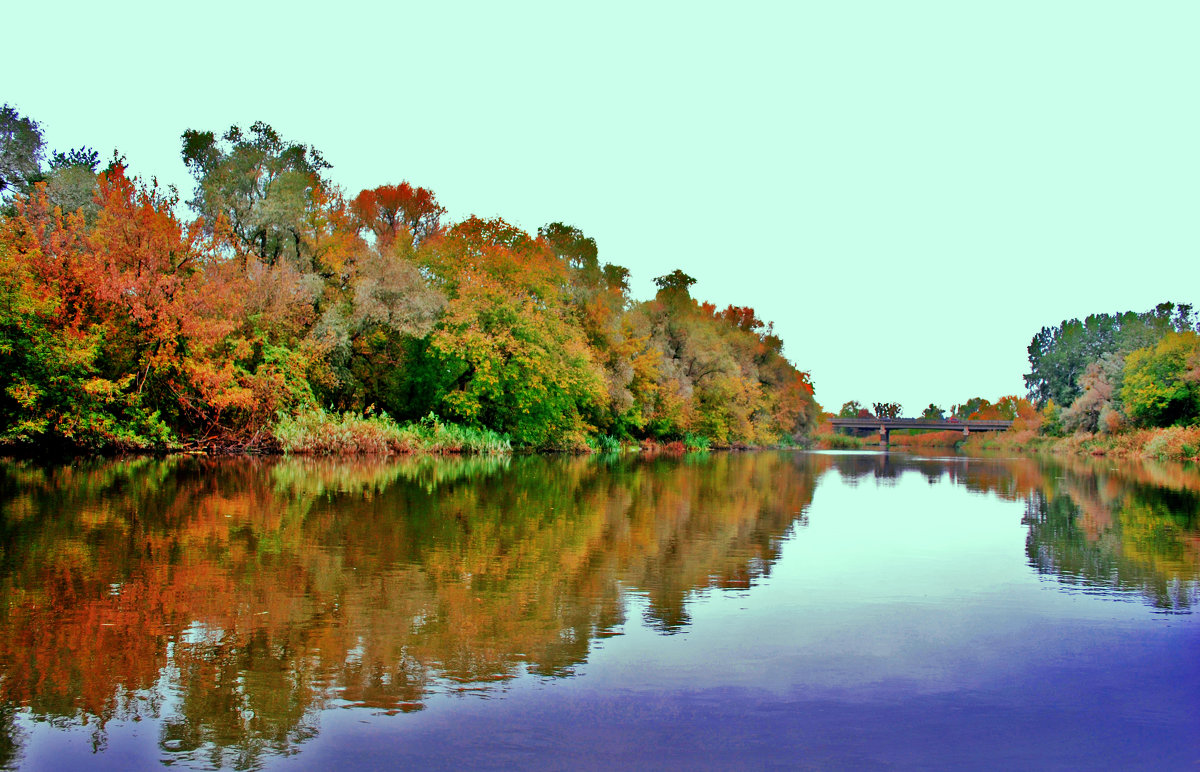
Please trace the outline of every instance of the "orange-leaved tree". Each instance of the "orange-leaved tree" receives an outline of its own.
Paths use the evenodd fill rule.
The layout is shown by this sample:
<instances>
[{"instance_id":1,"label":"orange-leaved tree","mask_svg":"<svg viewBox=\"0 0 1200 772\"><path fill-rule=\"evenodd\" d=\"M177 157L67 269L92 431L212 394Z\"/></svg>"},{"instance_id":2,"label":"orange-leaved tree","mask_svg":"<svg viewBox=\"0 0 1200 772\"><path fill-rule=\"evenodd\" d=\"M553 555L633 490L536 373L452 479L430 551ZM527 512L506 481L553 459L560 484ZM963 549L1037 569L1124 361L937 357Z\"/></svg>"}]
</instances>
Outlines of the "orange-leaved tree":
<instances>
[{"instance_id":1,"label":"orange-leaved tree","mask_svg":"<svg viewBox=\"0 0 1200 772\"><path fill-rule=\"evenodd\" d=\"M414 187L405 180L398 185L385 185L361 191L349 205L357 226L370 230L378 240L385 243L405 234L417 246L441 231L441 218L447 211L437 201L432 191L423 187Z\"/></svg>"}]
</instances>

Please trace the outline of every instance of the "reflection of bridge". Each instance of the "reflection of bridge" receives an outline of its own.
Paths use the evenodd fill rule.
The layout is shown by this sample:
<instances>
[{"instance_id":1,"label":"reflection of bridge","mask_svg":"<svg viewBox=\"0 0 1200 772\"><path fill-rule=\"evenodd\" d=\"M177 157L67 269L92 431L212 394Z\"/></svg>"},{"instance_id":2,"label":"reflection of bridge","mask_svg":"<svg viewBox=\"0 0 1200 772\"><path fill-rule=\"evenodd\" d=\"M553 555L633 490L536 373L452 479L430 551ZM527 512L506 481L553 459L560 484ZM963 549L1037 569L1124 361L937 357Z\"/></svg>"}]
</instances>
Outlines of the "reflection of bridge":
<instances>
[{"instance_id":1,"label":"reflection of bridge","mask_svg":"<svg viewBox=\"0 0 1200 772\"><path fill-rule=\"evenodd\" d=\"M888 444L890 431L894 429L911 429L929 431L942 431L946 430L961 431L965 437L973 431L1002 431L1010 428L1013 422L1008 420L942 420L866 417L868 418L832 418L831 422L834 428L878 430L880 434L881 444Z\"/></svg>"}]
</instances>

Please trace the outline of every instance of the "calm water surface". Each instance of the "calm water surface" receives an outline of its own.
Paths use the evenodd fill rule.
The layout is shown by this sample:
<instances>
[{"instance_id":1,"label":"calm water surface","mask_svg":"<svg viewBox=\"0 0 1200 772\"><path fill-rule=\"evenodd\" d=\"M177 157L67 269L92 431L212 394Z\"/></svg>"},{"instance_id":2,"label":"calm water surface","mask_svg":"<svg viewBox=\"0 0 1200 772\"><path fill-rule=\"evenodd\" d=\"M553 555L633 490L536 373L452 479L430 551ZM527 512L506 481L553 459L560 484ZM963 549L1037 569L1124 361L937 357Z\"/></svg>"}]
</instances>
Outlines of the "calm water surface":
<instances>
[{"instance_id":1,"label":"calm water surface","mask_svg":"<svg viewBox=\"0 0 1200 772\"><path fill-rule=\"evenodd\" d=\"M1197 769L1200 759L1200 477L1195 468L1109 461L914 457L897 454L747 453L680 457L357 460L140 459L55 466L0 460L0 767L23 769L390 769L394 768Z\"/></svg>"}]
</instances>

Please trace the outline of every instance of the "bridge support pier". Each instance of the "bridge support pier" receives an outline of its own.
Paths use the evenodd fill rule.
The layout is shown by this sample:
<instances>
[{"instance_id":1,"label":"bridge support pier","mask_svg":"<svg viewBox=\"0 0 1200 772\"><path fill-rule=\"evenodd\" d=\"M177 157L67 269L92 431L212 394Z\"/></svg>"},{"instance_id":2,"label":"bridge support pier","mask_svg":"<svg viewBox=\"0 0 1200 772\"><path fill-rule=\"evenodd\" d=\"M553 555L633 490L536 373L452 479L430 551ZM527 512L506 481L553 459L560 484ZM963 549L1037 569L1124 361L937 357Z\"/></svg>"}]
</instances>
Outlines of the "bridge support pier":
<instances>
[{"instance_id":1,"label":"bridge support pier","mask_svg":"<svg viewBox=\"0 0 1200 772\"><path fill-rule=\"evenodd\" d=\"M885 447L889 445L889 429L885 426L881 425L879 430L880 434L880 445Z\"/></svg>"}]
</instances>

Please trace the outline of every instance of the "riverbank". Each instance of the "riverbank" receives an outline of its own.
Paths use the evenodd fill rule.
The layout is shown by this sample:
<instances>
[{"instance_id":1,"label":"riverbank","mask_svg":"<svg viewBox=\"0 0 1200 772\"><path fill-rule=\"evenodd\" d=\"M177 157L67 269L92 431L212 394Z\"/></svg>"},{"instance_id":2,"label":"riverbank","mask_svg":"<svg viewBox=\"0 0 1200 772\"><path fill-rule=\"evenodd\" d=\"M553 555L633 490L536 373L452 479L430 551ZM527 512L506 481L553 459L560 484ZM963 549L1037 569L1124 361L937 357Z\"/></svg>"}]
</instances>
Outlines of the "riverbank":
<instances>
[{"instance_id":1,"label":"riverbank","mask_svg":"<svg viewBox=\"0 0 1200 772\"><path fill-rule=\"evenodd\" d=\"M1200 461L1200 427L1167 427L1160 428L1132 430L1110 435L1095 433L1079 433L1064 437L1051 437L1034 434L1030 437L1027 432L1004 432L993 435L973 435L959 446L965 451L986 450L999 450L1021 452L1047 452L1051 453L1183 461Z\"/></svg>"},{"instance_id":2,"label":"riverbank","mask_svg":"<svg viewBox=\"0 0 1200 772\"><path fill-rule=\"evenodd\" d=\"M748 450L808 447L788 437L773 445L717 444L702 435L687 433L677 440L622 439L609 435L581 435L557 446L541 447L515 446L509 436L489 429L469 427L443 420L432 413L417 421L398 422L385 413L370 411L366 414L309 409L291 416L281 416L269 430L248 438L210 437L168 439L156 445L134 444L114 445L100 449L68 444L20 443L0 444L0 456L25 457L198 455L311 456L343 457L370 456L504 455L518 453L610 454L624 452L673 455L714 450Z\"/></svg>"},{"instance_id":3,"label":"riverbank","mask_svg":"<svg viewBox=\"0 0 1200 772\"><path fill-rule=\"evenodd\" d=\"M966 452L998 451L1016 453L1042 452L1063 455L1082 455L1184 461L1200 461L1200 427L1174 427L1130 430L1115 434L1079 433L1064 437L1053 437L1040 434L1038 426L1018 420L1010 431L978 433L966 437L955 431L914 433L910 435L892 432L889 445L894 449L951 448ZM822 449L862 449L879 447L876 435L857 437L823 432L815 436L815 447Z\"/></svg>"}]
</instances>

